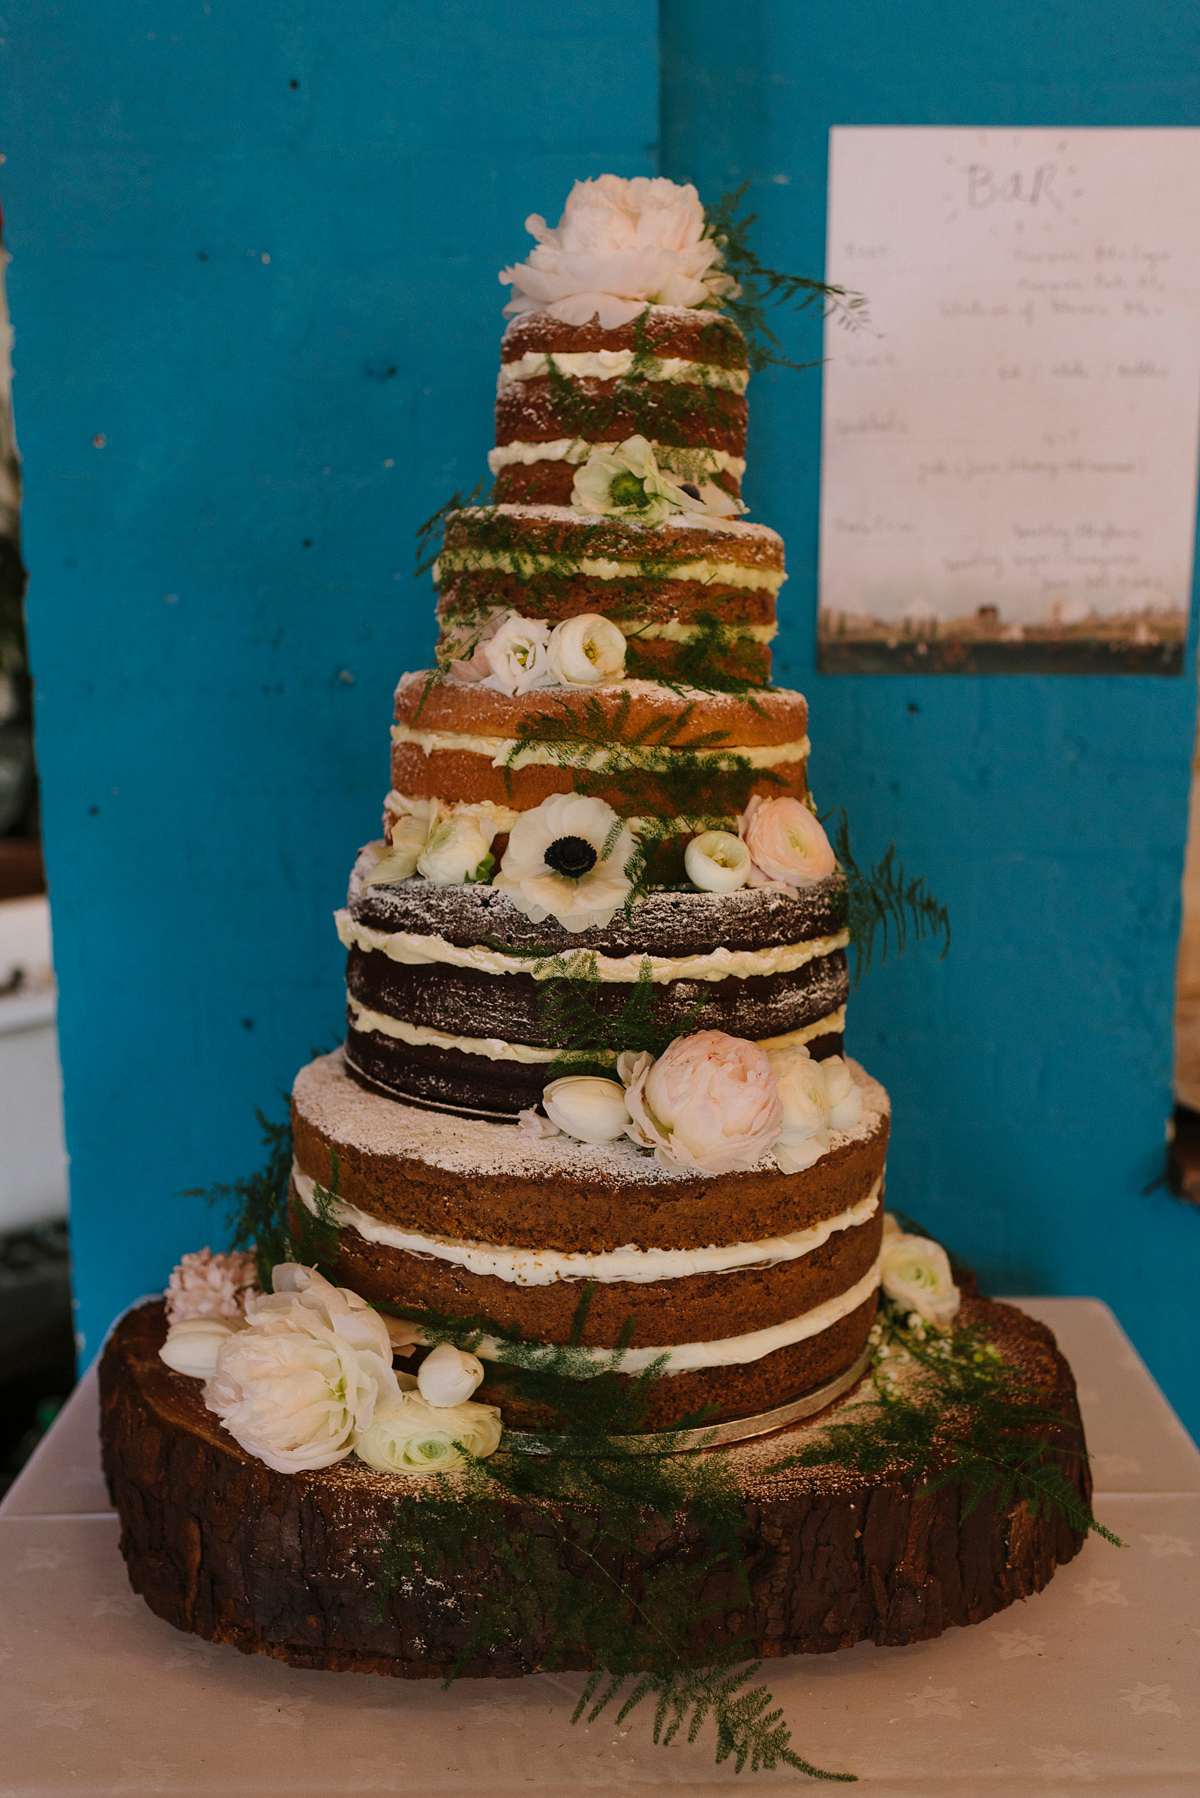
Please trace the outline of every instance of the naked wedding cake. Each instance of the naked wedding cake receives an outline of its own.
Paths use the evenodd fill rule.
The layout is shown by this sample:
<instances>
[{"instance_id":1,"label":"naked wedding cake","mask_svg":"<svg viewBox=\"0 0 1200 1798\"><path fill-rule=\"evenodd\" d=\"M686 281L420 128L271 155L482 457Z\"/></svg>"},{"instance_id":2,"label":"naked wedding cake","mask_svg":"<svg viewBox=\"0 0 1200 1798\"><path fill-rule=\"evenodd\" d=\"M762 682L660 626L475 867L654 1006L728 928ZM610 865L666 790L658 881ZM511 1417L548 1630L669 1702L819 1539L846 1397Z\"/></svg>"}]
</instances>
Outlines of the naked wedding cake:
<instances>
[{"instance_id":1,"label":"naked wedding cake","mask_svg":"<svg viewBox=\"0 0 1200 1798\"><path fill-rule=\"evenodd\" d=\"M502 1377L513 1365L650 1381L638 1421L643 1440L676 1429L678 1452L731 1441L738 1481L779 1553L760 1590L757 1641L772 1651L928 1635L1036 1588L1079 1541L1071 1525L1029 1522L1022 1538L958 1518L931 1609L929 1561L861 1540L872 1482L835 1468L772 1473L762 1445L849 1392L868 1369L880 1292L931 1335L987 1303L958 1290L943 1250L884 1221L888 1095L843 1049L849 987L847 882L809 787L807 701L769 680L785 549L777 533L744 517L748 344L725 307L738 291L692 188L604 177L575 185L558 228L528 220L538 246L500 279L513 288L501 350L491 493L447 508L432 569L439 630L435 667L399 679L381 837L360 852L335 927L346 952L347 1040L296 1075L285 1211L294 1257L257 1274L250 1253L184 1256L162 1306L135 1313L120 1326L106 1361L106 1452L133 1578L155 1608L185 1628L305 1664L436 1673L451 1655L427 1615L406 1635L401 1591L376 1614L344 1584L363 1543L384 1534L396 1490L562 1425ZM1011 1312L994 1327L1070 1419L1071 1378L1045 1332ZM846 1536L840 1572L820 1572L801 1542L801 1515L814 1506ZM171 1517L183 1509L205 1541L188 1549ZM975 1527L978 1566L961 1546Z\"/></svg>"}]
</instances>

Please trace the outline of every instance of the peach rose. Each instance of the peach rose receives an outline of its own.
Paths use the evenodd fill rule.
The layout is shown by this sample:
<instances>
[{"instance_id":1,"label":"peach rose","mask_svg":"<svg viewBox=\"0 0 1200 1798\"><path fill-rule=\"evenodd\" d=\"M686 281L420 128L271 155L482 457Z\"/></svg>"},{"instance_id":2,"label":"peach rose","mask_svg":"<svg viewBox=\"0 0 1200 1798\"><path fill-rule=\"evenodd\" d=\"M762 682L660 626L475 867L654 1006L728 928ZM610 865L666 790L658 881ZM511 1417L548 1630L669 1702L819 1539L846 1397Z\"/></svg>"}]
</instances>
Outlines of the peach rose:
<instances>
[{"instance_id":1,"label":"peach rose","mask_svg":"<svg viewBox=\"0 0 1200 1798\"><path fill-rule=\"evenodd\" d=\"M804 803L790 796L764 801L756 794L739 820L739 831L754 862L748 885L774 884L798 888L811 886L834 871L837 861L823 827Z\"/></svg>"},{"instance_id":2,"label":"peach rose","mask_svg":"<svg viewBox=\"0 0 1200 1798\"><path fill-rule=\"evenodd\" d=\"M642 1146L653 1149L658 1163L671 1171L716 1175L751 1166L776 1144L782 1128L783 1114L767 1055L755 1044L712 1029L675 1040L657 1060L638 1069L625 1095L632 1121L628 1134Z\"/></svg>"}]
</instances>

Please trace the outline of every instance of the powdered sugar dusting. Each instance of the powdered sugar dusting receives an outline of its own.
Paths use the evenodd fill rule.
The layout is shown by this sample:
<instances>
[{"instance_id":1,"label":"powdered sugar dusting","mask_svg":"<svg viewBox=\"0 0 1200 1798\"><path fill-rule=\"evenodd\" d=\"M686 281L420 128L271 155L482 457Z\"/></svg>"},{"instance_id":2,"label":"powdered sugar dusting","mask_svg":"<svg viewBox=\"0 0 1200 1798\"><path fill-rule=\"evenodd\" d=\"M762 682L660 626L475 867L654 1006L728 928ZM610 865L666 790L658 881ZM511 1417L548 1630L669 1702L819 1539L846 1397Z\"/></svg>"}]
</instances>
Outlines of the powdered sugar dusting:
<instances>
[{"instance_id":1,"label":"powdered sugar dusting","mask_svg":"<svg viewBox=\"0 0 1200 1798\"><path fill-rule=\"evenodd\" d=\"M587 1146L564 1137L537 1140L515 1126L433 1112L376 1094L360 1086L347 1071L342 1049L309 1063L297 1076L292 1093L297 1110L323 1136L366 1155L420 1161L447 1174L532 1176L552 1184L556 1177L589 1179L598 1185L650 1184L668 1186L696 1176L669 1172L629 1141ZM850 1132L831 1132L831 1149L872 1138L891 1109L886 1092L856 1062L848 1061L849 1070L864 1094L861 1121ZM771 1171L775 1163L767 1156L755 1171Z\"/></svg>"}]
</instances>

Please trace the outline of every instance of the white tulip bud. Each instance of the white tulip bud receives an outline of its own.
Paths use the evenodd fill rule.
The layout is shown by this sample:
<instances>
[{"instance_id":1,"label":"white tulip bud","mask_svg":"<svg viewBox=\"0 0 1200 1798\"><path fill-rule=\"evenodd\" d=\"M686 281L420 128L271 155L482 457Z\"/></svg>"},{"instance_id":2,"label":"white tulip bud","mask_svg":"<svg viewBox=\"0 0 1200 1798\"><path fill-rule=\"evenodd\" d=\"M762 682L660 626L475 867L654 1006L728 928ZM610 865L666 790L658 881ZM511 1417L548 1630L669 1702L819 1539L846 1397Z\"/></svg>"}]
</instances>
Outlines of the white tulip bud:
<instances>
[{"instance_id":1,"label":"white tulip bud","mask_svg":"<svg viewBox=\"0 0 1200 1798\"><path fill-rule=\"evenodd\" d=\"M703 891L731 892L744 887L751 871L752 863L748 849L738 836L722 831L708 831L692 839L686 849L684 859L685 871L695 887Z\"/></svg>"},{"instance_id":2,"label":"white tulip bud","mask_svg":"<svg viewBox=\"0 0 1200 1798\"><path fill-rule=\"evenodd\" d=\"M590 686L624 677L626 638L611 620L596 614L582 614L559 623L551 634L547 648L547 662L553 678L560 684L570 686Z\"/></svg>"},{"instance_id":3,"label":"white tulip bud","mask_svg":"<svg viewBox=\"0 0 1200 1798\"><path fill-rule=\"evenodd\" d=\"M851 1130L859 1123L862 1113L862 1091L853 1080L846 1062L839 1056L831 1056L820 1063L825 1078L829 1101L829 1128L844 1132Z\"/></svg>"},{"instance_id":4,"label":"white tulip bud","mask_svg":"<svg viewBox=\"0 0 1200 1798\"><path fill-rule=\"evenodd\" d=\"M564 1133L582 1142L596 1144L613 1141L623 1136L630 1122L623 1086L618 1081L592 1076L568 1076L550 1083L543 1091L543 1104L549 1118Z\"/></svg>"},{"instance_id":5,"label":"white tulip bud","mask_svg":"<svg viewBox=\"0 0 1200 1798\"><path fill-rule=\"evenodd\" d=\"M484 1367L478 1358L447 1343L442 1343L433 1349L419 1367L416 1378L420 1394L428 1404L438 1407L456 1406L469 1399L484 1378Z\"/></svg>"},{"instance_id":6,"label":"white tulip bud","mask_svg":"<svg viewBox=\"0 0 1200 1798\"><path fill-rule=\"evenodd\" d=\"M473 882L478 878L478 871L489 855L491 842L495 834L494 826L475 815L459 812L436 825L415 865L417 872L437 887ZM489 863L482 877L486 881L492 871Z\"/></svg>"},{"instance_id":7,"label":"white tulip bud","mask_svg":"<svg viewBox=\"0 0 1200 1798\"><path fill-rule=\"evenodd\" d=\"M208 1379L215 1374L219 1349L233 1335L245 1328L244 1320L210 1316L183 1319L171 1325L165 1342L159 1352L160 1357L172 1370L193 1378Z\"/></svg>"}]
</instances>

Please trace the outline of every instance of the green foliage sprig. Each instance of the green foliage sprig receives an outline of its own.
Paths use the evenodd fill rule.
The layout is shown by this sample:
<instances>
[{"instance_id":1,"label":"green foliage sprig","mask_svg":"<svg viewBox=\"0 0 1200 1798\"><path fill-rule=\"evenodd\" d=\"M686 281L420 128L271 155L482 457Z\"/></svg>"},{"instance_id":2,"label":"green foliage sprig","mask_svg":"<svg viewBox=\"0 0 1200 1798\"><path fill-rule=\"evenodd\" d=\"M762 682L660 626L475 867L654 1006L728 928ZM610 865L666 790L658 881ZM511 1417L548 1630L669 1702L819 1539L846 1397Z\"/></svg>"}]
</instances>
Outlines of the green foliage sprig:
<instances>
[{"instance_id":1,"label":"green foliage sprig","mask_svg":"<svg viewBox=\"0 0 1200 1798\"><path fill-rule=\"evenodd\" d=\"M833 836L835 852L847 879L848 894L848 925L856 956L854 985L871 965L877 933L882 935L880 961L886 960L891 941L896 955L904 953L910 928L916 940L943 938L941 960L949 953L951 934L948 909L925 889L925 876L906 879L903 865L897 861L894 843L868 873L858 866L850 847L848 822L844 809L837 808L820 819L824 825L835 816L838 821Z\"/></svg>"},{"instance_id":2,"label":"green foliage sprig","mask_svg":"<svg viewBox=\"0 0 1200 1798\"><path fill-rule=\"evenodd\" d=\"M205 1198L208 1204L224 1208L230 1233L228 1246L233 1250L255 1249L258 1284L265 1291L271 1291L271 1267L297 1258L288 1220L288 1201L293 1155L293 1138L290 1116L277 1123L271 1122L260 1109L255 1112L267 1158L262 1167L230 1184L218 1183L208 1189L188 1189L182 1196Z\"/></svg>"},{"instance_id":3,"label":"green foliage sprig","mask_svg":"<svg viewBox=\"0 0 1200 1798\"><path fill-rule=\"evenodd\" d=\"M671 666L667 669L640 646L637 631L627 632L626 673L629 678L655 681L682 696L689 691L716 692L745 695L766 690L769 685L760 672L764 649L749 632L725 623L711 613L697 614L695 635L672 646Z\"/></svg>"},{"instance_id":4,"label":"green foliage sprig","mask_svg":"<svg viewBox=\"0 0 1200 1798\"><path fill-rule=\"evenodd\" d=\"M725 268L740 283L740 295L721 298L721 309L736 321L748 344L750 367L757 372L773 364L799 369L815 365L792 362L782 351L781 342L767 320L768 309L783 306L799 313L819 305L823 317L833 317L840 326L853 331L867 325L867 297L841 287L772 270L760 262L748 240L758 215L741 213L750 182L746 181L735 191L724 195L715 206L706 209L706 232L722 250Z\"/></svg>"},{"instance_id":5,"label":"green foliage sprig","mask_svg":"<svg viewBox=\"0 0 1200 1798\"><path fill-rule=\"evenodd\" d=\"M545 983L539 991L539 1018L548 1040L558 1047L558 1054L547 1070L547 1082L570 1073L597 1072L611 1075L612 1062L625 1049L636 1054L647 1050L656 1060L676 1037L688 1035L698 1029L707 995L702 995L682 1018L656 1020L653 1007L654 991L651 962L643 959L637 980L617 1010L609 1011L597 1004L605 990L599 978L595 953L578 952L570 956L556 955L551 963L540 963L534 971Z\"/></svg>"},{"instance_id":6,"label":"green foliage sprig","mask_svg":"<svg viewBox=\"0 0 1200 1798\"><path fill-rule=\"evenodd\" d=\"M446 524L452 514L471 508L488 509L485 497L486 479L481 479L468 495L456 490L433 514L417 527L414 578L420 578L431 570L441 551Z\"/></svg>"},{"instance_id":7,"label":"green foliage sprig","mask_svg":"<svg viewBox=\"0 0 1200 1798\"><path fill-rule=\"evenodd\" d=\"M1121 1540L1097 1521L1063 1470L1081 1457L1080 1435L1059 1413L1039 1403L1038 1391L1027 1375L1007 1363L978 1326L961 1325L946 1333L929 1331L884 1297L875 1329L873 1391L869 1400L846 1406L812 1444L775 1464L770 1471L835 1464L869 1477L903 1466L907 1485L931 1493L953 1483L966 1493L963 1516L970 1515L986 1498L1001 1513L1018 1501L1034 1515L1059 1513L1076 1531L1094 1532L1118 1547Z\"/></svg>"}]
</instances>

